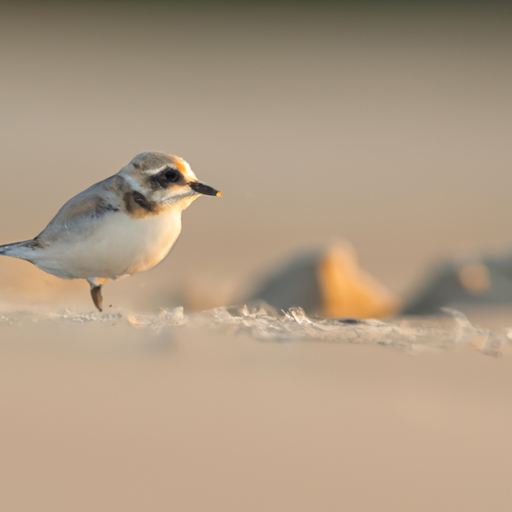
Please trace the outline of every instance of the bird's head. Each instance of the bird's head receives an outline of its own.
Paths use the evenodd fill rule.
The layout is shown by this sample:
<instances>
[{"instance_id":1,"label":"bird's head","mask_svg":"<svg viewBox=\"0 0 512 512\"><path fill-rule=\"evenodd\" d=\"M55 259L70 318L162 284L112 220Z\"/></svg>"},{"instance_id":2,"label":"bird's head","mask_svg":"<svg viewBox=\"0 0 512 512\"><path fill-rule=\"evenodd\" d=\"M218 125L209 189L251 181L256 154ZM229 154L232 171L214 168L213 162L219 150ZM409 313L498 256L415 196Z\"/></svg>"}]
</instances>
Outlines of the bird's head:
<instances>
[{"instance_id":1,"label":"bird's head","mask_svg":"<svg viewBox=\"0 0 512 512\"><path fill-rule=\"evenodd\" d=\"M221 192L199 181L187 162L179 157L160 152L143 152L133 158L131 162L119 172L125 179L133 190L141 194L149 202L156 205L174 205L184 209L195 199L200 195L221 196Z\"/></svg>"}]
</instances>

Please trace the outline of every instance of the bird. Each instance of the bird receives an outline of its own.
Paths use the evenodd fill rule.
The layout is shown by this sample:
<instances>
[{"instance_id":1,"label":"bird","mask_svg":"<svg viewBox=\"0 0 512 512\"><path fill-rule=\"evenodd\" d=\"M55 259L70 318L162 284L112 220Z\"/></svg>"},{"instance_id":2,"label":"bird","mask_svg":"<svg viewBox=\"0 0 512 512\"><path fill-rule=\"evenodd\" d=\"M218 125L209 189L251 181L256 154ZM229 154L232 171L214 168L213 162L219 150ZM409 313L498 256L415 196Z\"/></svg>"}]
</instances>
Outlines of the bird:
<instances>
[{"instance_id":1,"label":"bird","mask_svg":"<svg viewBox=\"0 0 512 512\"><path fill-rule=\"evenodd\" d=\"M0 245L0 254L28 261L45 272L66 279L85 279L89 283L91 296L94 304L99 311L103 310L102 286L108 281L150 269L159 263L167 256L181 232L181 214L199 195L222 196L221 192L199 181L188 163L180 157L157 151L148 151L137 155L117 173L93 185L72 198L64 204L42 232L33 239Z\"/></svg>"}]
</instances>

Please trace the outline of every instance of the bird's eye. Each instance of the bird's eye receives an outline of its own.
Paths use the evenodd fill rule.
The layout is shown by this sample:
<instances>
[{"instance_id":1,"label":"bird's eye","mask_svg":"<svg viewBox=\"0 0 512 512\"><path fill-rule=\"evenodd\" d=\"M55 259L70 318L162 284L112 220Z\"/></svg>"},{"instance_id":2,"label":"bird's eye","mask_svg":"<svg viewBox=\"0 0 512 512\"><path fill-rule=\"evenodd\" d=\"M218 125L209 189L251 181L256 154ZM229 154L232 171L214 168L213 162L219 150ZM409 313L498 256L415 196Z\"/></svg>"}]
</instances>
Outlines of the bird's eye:
<instances>
[{"instance_id":1,"label":"bird's eye","mask_svg":"<svg viewBox=\"0 0 512 512\"><path fill-rule=\"evenodd\" d=\"M175 182L179 180L180 176L179 172L177 170L173 169L167 169L164 173L165 179L170 182Z\"/></svg>"}]
</instances>

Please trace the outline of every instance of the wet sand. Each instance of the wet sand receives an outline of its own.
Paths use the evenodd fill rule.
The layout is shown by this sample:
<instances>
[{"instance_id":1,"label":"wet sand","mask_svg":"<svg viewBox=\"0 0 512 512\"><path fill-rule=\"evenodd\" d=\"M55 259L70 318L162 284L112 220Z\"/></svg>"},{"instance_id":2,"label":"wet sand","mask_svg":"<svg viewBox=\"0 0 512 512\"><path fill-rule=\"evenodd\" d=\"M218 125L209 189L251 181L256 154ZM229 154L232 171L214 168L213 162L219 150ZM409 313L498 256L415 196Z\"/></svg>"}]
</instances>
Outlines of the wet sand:
<instances>
[{"instance_id":1,"label":"wet sand","mask_svg":"<svg viewBox=\"0 0 512 512\"><path fill-rule=\"evenodd\" d=\"M184 213L184 231L170 257L154 270L104 287L109 311L153 312L182 304L184 289L197 289L221 303L236 296L277 260L295 250L341 236L355 245L362 266L395 293L406 298L432 262L441 258L510 249L511 115L510 18L504 7L366 9L304 6L295 8L176 7L132 4L79 6L3 5L0 18L2 181L0 189L0 244L35 236L69 197L122 168L137 152L155 148L184 156L201 179L223 191L223 198L201 198ZM447 511L510 510L512 356L491 358L470 347L413 355L387 347L304 341L264 342L242 334L174 326L159 333L122 323L22 322L0 322L0 509L22 511L181 511L338 510ZM5 308L93 311L87 284L53 279L22 261L0 259L0 316ZM467 311L472 320L499 333L512 325L510 307Z\"/></svg>"}]
</instances>

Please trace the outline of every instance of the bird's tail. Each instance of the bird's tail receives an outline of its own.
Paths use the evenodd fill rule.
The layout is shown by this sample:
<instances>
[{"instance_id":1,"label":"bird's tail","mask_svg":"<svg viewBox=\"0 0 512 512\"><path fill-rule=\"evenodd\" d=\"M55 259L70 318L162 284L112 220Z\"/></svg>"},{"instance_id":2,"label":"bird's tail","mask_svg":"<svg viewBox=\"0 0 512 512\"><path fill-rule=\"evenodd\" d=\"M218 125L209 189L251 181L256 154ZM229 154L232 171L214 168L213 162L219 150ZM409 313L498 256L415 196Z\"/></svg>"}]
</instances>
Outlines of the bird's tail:
<instances>
[{"instance_id":1,"label":"bird's tail","mask_svg":"<svg viewBox=\"0 0 512 512\"><path fill-rule=\"evenodd\" d=\"M0 255L4 255L13 257L18 258L25 259L25 255L28 250L33 249L35 240L27 240L25 241L17 242L8 244L0 245Z\"/></svg>"}]
</instances>

